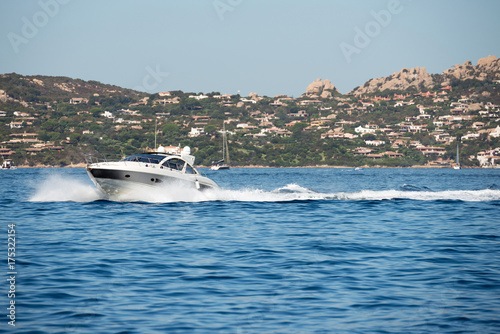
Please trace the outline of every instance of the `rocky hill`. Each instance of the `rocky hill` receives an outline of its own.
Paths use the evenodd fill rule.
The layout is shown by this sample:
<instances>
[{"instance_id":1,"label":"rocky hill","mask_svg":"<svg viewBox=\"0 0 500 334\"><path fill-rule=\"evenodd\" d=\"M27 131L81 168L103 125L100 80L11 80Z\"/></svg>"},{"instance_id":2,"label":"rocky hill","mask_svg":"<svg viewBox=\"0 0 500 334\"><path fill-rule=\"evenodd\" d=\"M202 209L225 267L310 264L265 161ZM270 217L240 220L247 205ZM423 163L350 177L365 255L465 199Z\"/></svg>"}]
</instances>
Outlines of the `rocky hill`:
<instances>
[{"instance_id":1,"label":"rocky hill","mask_svg":"<svg viewBox=\"0 0 500 334\"><path fill-rule=\"evenodd\" d=\"M479 60L477 65L472 65L471 61L467 61L460 65L455 65L451 68L446 70L441 74L429 74L424 67L418 67L409 69L405 68L386 77L372 79L368 81L363 85L353 90L348 94L361 95L380 92L386 90L406 90L410 88L414 88L418 91L422 91L438 85L446 86L458 80L463 81L470 79L482 81L491 80L500 80L500 59L495 56L489 56Z\"/></svg>"},{"instance_id":2,"label":"rocky hill","mask_svg":"<svg viewBox=\"0 0 500 334\"><path fill-rule=\"evenodd\" d=\"M500 80L500 59L495 56L489 56L478 60L478 65L474 66L472 65L471 61L467 61L460 65L455 65L454 67L447 70L442 73L445 85L449 84L451 80L456 79L463 80L472 79L476 79L481 81L488 80Z\"/></svg>"}]
</instances>

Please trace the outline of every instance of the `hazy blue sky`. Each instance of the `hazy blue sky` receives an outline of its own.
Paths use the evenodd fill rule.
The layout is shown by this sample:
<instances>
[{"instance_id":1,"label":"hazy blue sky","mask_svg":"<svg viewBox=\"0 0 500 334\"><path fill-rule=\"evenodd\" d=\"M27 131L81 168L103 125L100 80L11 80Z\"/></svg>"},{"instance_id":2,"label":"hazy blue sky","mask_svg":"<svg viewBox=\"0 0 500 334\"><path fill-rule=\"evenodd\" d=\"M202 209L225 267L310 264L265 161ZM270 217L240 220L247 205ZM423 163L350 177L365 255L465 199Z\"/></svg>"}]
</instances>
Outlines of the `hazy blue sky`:
<instances>
[{"instance_id":1,"label":"hazy blue sky","mask_svg":"<svg viewBox=\"0 0 500 334\"><path fill-rule=\"evenodd\" d=\"M425 67L429 73L439 73L455 64L470 60L476 65L478 59L490 55L500 56L500 1L496 0L348 0L149 0L46 0L34 1L0 0L0 73L14 72L26 75L58 75L98 81L130 88L141 88L150 92L181 90L188 92L212 92L248 94L253 91L263 95L287 94L296 97L304 92L308 84L317 78L329 79L344 94L372 78L389 75L405 67Z\"/></svg>"}]
</instances>

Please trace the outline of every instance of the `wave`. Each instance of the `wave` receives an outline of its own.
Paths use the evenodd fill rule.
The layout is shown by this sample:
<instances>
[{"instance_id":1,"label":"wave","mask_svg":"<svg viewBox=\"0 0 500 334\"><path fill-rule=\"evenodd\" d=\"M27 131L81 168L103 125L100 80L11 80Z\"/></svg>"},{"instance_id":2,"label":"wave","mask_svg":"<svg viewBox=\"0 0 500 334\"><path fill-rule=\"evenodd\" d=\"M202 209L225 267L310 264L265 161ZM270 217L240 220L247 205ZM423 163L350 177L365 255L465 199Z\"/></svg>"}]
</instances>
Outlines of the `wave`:
<instances>
[{"instance_id":1,"label":"wave","mask_svg":"<svg viewBox=\"0 0 500 334\"><path fill-rule=\"evenodd\" d=\"M449 190L443 191L395 190L383 190L381 191L365 190L353 193L339 193L334 195L335 199L350 200L388 200L403 199L427 201L448 200L462 201L467 202L496 201L500 200L500 190L483 189L485 190Z\"/></svg>"},{"instance_id":2,"label":"wave","mask_svg":"<svg viewBox=\"0 0 500 334\"><path fill-rule=\"evenodd\" d=\"M403 185L399 189L381 190L363 190L352 192L321 193L294 183L286 185L269 191L260 189L248 188L234 190L230 189L215 189L202 192L195 189L187 189L180 186L165 188L160 187L146 189L142 191L137 191L132 194L122 194L111 199L112 201L127 202L145 202L158 203L181 202L230 201L265 202L300 201L321 200L338 200L349 201L372 200L376 201L402 199L425 201L447 200L466 201L500 201L500 190L491 188L480 190L457 190L433 191L425 187L420 188L412 185ZM92 185L84 181L59 175L52 175L35 187L35 192L28 200L34 202L90 202L109 199Z\"/></svg>"}]
</instances>

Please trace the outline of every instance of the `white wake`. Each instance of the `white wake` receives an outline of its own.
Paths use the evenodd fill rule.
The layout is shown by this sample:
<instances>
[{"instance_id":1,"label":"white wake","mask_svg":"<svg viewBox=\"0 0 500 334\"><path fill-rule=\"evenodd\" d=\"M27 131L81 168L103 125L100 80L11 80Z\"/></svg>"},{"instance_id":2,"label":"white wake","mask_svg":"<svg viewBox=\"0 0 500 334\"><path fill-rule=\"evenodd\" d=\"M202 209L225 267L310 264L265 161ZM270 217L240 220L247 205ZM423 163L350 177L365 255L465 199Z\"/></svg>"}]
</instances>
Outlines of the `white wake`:
<instances>
[{"instance_id":1,"label":"white wake","mask_svg":"<svg viewBox=\"0 0 500 334\"><path fill-rule=\"evenodd\" d=\"M93 185L83 181L59 175L52 175L35 187L35 193L28 200L35 202L61 202L65 201L80 202L90 202L100 200L108 200L124 202L142 202L159 203L182 202L229 201L266 202L321 200L340 200L347 201L370 200L383 200L406 199L424 201L447 200L470 201L495 201L500 200L500 190L489 189L479 190L416 191L398 190L365 190L350 192L319 193L296 184L289 184L270 191L266 190L250 188L236 189L218 189L199 191L193 188L186 188L181 186L157 187L109 198L103 194Z\"/></svg>"}]
</instances>

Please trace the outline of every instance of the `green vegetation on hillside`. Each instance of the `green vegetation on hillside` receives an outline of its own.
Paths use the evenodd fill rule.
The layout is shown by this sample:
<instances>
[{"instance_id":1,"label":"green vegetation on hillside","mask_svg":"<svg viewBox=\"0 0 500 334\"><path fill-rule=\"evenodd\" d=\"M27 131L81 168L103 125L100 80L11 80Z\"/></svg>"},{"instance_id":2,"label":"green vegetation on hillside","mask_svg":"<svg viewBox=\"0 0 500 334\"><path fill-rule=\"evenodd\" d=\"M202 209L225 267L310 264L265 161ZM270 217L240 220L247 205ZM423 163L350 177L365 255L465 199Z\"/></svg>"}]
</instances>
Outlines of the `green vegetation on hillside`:
<instances>
[{"instance_id":1,"label":"green vegetation on hillside","mask_svg":"<svg viewBox=\"0 0 500 334\"><path fill-rule=\"evenodd\" d=\"M163 145L190 146L198 164L207 165L221 158L221 123L226 122L231 163L240 166L256 165L284 167L297 166L409 166L431 164L438 166L448 166L454 161L457 137L461 142L461 163L466 166L479 166L478 152L495 155L500 142L495 130L499 125L499 88L496 82L474 80L452 83L452 91L445 91L438 87L430 90L431 96L425 96L416 91L387 91L360 97L335 94L333 98L324 99L312 96L291 97L223 96L216 92L201 94L172 91L169 95L156 93L151 95L95 82L61 77L25 76L6 74L0 76L0 89L5 92L0 98L0 137L3 158L11 157L17 165L53 165L62 166L84 162L85 153L112 160L153 148L157 128L157 142ZM397 94L407 97L398 99Z\"/></svg>"}]
</instances>

